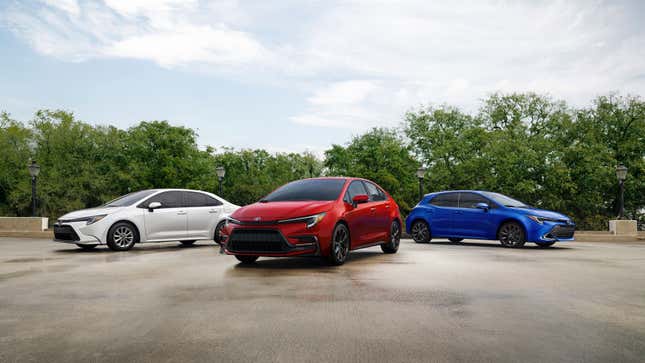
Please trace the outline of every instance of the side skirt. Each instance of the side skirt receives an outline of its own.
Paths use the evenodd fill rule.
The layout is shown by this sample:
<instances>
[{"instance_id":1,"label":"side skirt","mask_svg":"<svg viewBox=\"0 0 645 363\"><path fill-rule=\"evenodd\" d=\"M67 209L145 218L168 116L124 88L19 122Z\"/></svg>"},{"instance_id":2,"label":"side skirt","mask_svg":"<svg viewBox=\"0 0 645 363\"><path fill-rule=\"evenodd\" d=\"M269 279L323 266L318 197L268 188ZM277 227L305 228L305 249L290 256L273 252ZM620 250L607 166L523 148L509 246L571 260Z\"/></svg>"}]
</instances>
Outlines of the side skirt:
<instances>
[{"instance_id":1,"label":"side skirt","mask_svg":"<svg viewBox=\"0 0 645 363\"><path fill-rule=\"evenodd\" d=\"M385 241L378 241L380 242L376 242L364 245L359 246L355 248L352 248L351 251L377 246L387 243L389 242Z\"/></svg>"}]
</instances>

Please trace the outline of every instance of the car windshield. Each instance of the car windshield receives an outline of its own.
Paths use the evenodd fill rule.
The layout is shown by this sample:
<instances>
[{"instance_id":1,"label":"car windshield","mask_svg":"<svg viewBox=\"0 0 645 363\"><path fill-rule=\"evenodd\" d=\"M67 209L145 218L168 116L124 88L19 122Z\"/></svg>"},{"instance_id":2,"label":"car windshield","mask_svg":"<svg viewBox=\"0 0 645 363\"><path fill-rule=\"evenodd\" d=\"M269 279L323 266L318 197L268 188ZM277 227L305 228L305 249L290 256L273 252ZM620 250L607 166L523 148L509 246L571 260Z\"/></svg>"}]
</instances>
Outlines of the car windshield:
<instances>
[{"instance_id":1,"label":"car windshield","mask_svg":"<svg viewBox=\"0 0 645 363\"><path fill-rule=\"evenodd\" d=\"M143 190L136 192L130 193L115 199L105 204L104 207L121 207L128 206L132 205L138 201L156 192L156 190Z\"/></svg>"},{"instance_id":2,"label":"car windshield","mask_svg":"<svg viewBox=\"0 0 645 363\"><path fill-rule=\"evenodd\" d=\"M291 182L279 188L265 197L260 202L299 201L329 201L338 199L345 183L345 179L307 179Z\"/></svg>"},{"instance_id":3,"label":"car windshield","mask_svg":"<svg viewBox=\"0 0 645 363\"><path fill-rule=\"evenodd\" d=\"M494 201L499 204L507 207L524 208L529 208L529 206L522 202L501 194L497 193L487 192L483 192L483 194Z\"/></svg>"}]
</instances>

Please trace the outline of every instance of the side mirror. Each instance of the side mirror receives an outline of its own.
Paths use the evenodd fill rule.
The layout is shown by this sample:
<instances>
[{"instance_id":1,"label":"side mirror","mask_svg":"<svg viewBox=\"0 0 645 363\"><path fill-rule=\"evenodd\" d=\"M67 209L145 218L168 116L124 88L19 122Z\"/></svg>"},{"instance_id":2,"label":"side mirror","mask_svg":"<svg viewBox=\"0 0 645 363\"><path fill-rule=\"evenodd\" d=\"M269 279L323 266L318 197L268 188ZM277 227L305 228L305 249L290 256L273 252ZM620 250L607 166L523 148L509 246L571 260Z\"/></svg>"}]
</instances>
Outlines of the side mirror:
<instances>
[{"instance_id":1,"label":"side mirror","mask_svg":"<svg viewBox=\"0 0 645 363\"><path fill-rule=\"evenodd\" d=\"M155 209L159 208L163 205L159 202L151 202L148 206L148 210L151 212Z\"/></svg>"},{"instance_id":2,"label":"side mirror","mask_svg":"<svg viewBox=\"0 0 645 363\"><path fill-rule=\"evenodd\" d=\"M361 194L354 196L352 200L353 204L355 207L359 204L366 203L369 201L369 196L365 194Z\"/></svg>"},{"instance_id":3,"label":"side mirror","mask_svg":"<svg viewBox=\"0 0 645 363\"><path fill-rule=\"evenodd\" d=\"M478 203L474 206L478 209L483 209L484 211L488 211L490 207L489 206L487 203L481 202L479 203Z\"/></svg>"}]
</instances>

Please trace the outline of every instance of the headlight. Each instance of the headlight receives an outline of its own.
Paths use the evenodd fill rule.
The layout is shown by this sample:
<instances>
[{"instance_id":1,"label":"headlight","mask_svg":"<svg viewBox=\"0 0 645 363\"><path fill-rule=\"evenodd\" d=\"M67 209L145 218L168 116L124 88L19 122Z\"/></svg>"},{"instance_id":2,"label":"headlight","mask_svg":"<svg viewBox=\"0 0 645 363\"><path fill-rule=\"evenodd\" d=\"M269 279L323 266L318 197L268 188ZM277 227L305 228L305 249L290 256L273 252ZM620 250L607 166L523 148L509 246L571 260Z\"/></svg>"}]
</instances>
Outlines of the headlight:
<instances>
[{"instance_id":1,"label":"headlight","mask_svg":"<svg viewBox=\"0 0 645 363\"><path fill-rule=\"evenodd\" d=\"M543 224L545 221L552 222L559 222L566 223L566 221L564 220L550 218L537 216L529 215L528 218L539 224Z\"/></svg>"},{"instance_id":2,"label":"headlight","mask_svg":"<svg viewBox=\"0 0 645 363\"><path fill-rule=\"evenodd\" d=\"M543 218L536 216L531 216L533 215L529 216L528 217L528 218L539 224L543 224L544 222Z\"/></svg>"},{"instance_id":3,"label":"headlight","mask_svg":"<svg viewBox=\"0 0 645 363\"><path fill-rule=\"evenodd\" d=\"M306 223L306 227L308 228L312 228L322 220L326 214L327 213L320 213L315 215L295 218L283 220L278 221L278 223L293 223L302 222Z\"/></svg>"},{"instance_id":4,"label":"headlight","mask_svg":"<svg viewBox=\"0 0 645 363\"><path fill-rule=\"evenodd\" d=\"M229 218L226 218L226 224L232 223L233 224L240 224L242 223L238 220L231 217L227 217Z\"/></svg>"},{"instance_id":5,"label":"headlight","mask_svg":"<svg viewBox=\"0 0 645 363\"><path fill-rule=\"evenodd\" d=\"M106 214L102 215L98 215L90 217L88 217L87 221L87 225L90 225L97 222L101 220L107 216Z\"/></svg>"}]
</instances>

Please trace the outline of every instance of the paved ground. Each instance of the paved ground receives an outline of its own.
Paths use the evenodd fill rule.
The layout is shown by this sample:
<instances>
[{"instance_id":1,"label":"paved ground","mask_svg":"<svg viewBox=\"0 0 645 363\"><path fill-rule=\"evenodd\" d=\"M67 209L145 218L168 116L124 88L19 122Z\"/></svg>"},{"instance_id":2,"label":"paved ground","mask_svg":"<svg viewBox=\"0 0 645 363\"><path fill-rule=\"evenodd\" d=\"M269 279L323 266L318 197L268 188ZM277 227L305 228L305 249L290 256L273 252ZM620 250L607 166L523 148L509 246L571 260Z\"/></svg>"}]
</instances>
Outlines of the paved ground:
<instances>
[{"instance_id":1,"label":"paved ground","mask_svg":"<svg viewBox=\"0 0 645 363\"><path fill-rule=\"evenodd\" d=\"M103 248L90 252L43 240L0 238L0 361L213 361L348 362L445 361L600 362L645 360L645 243L573 243L546 250L531 248L515 250L501 248L495 243L469 243L462 245L439 243L419 245L403 240L399 255L383 255L377 247L353 253L347 265L329 268L315 259L262 259L253 267L240 266L233 257L222 255L209 243L186 248L176 244L144 245L123 253L115 253Z\"/></svg>"}]
</instances>

